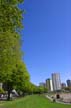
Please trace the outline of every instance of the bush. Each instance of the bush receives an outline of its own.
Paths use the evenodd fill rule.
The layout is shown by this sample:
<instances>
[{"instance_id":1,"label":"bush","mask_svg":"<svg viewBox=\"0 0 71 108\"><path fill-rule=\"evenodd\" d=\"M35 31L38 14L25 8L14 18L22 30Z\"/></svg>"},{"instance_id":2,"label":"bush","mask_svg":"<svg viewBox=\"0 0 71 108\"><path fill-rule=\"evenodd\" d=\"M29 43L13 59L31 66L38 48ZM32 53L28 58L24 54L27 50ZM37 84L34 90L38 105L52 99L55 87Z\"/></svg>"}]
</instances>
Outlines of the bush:
<instances>
[{"instance_id":1,"label":"bush","mask_svg":"<svg viewBox=\"0 0 71 108\"><path fill-rule=\"evenodd\" d=\"M0 90L0 94L4 94L5 92L1 87Z\"/></svg>"}]
</instances>

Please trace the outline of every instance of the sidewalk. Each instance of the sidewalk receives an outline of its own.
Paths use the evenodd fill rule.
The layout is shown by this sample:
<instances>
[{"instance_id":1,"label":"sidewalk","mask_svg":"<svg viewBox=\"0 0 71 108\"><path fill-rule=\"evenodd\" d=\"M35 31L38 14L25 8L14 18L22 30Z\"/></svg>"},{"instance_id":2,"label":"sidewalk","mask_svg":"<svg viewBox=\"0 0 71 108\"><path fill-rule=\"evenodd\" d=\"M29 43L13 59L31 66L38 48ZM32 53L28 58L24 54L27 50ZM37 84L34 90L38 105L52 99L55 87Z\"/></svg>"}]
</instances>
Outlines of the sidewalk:
<instances>
[{"instance_id":1,"label":"sidewalk","mask_svg":"<svg viewBox=\"0 0 71 108\"><path fill-rule=\"evenodd\" d=\"M70 103L61 102L57 100L54 102L58 103L63 104L71 105ZM53 102L53 98L49 97L51 96L45 95L45 97L49 99L49 100Z\"/></svg>"}]
</instances>

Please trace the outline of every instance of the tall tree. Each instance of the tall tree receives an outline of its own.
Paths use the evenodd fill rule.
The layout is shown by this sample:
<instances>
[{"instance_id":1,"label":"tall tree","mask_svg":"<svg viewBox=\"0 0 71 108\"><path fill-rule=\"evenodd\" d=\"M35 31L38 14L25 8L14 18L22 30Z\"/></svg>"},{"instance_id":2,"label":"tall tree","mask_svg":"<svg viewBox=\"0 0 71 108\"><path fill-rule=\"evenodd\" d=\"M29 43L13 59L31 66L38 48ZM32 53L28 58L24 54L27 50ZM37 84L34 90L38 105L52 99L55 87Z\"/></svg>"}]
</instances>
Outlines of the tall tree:
<instances>
[{"instance_id":1,"label":"tall tree","mask_svg":"<svg viewBox=\"0 0 71 108\"><path fill-rule=\"evenodd\" d=\"M23 71L22 74L19 70L19 74L17 76L15 75L17 74L18 70L16 69L20 66L18 65L21 60L22 56L21 49L20 51L21 47L21 34L20 36L19 32L22 28L23 27L22 24L22 18L23 20L22 14L22 10L18 8L20 7L18 5L24 1L22 0L0 0L0 80L1 82L5 82L7 84L8 92L8 101L10 98L10 93L12 88L13 90L13 86L18 82L19 84L18 80L19 79L20 79L21 76L22 79L23 75ZM13 78L15 77L16 79L16 76L18 79L16 80L17 79L14 80ZM20 80L20 83L21 83L22 80Z\"/></svg>"}]
</instances>

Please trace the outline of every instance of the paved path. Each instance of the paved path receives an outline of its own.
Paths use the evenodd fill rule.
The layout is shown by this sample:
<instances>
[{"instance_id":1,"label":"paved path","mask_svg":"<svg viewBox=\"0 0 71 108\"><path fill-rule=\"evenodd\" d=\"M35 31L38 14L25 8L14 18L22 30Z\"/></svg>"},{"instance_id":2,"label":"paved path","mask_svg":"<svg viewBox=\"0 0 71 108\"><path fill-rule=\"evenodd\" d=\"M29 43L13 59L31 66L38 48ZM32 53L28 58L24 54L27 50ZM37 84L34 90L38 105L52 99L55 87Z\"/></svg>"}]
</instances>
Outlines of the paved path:
<instances>
[{"instance_id":1,"label":"paved path","mask_svg":"<svg viewBox=\"0 0 71 108\"><path fill-rule=\"evenodd\" d=\"M57 100L54 102L58 103L63 104L71 105L70 103L67 103L61 102ZM46 95L45 94L46 98L47 98L53 102L53 100L50 96Z\"/></svg>"},{"instance_id":2,"label":"paved path","mask_svg":"<svg viewBox=\"0 0 71 108\"><path fill-rule=\"evenodd\" d=\"M52 101L53 101L53 99L47 95L46 94L46 98L47 98Z\"/></svg>"}]
</instances>

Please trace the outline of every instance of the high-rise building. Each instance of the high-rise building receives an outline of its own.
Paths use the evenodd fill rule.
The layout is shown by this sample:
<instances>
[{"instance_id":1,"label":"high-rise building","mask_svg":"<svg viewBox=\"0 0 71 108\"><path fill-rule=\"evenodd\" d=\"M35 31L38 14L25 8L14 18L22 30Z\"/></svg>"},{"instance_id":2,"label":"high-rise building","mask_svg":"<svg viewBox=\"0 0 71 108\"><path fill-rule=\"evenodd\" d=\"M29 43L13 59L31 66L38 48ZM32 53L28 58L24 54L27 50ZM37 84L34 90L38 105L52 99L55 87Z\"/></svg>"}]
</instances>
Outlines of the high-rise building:
<instances>
[{"instance_id":1,"label":"high-rise building","mask_svg":"<svg viewBox=\"0 0 71 108\"><path fill-rule=\"evenodd\" d=\"M52 79L53 89L54 91L61 90L61 85L60 74L58 73L53 73L52 75Z\"/></svg>"},{"instance_id":2,"label":"high-rise building","mask_svg":"<svg viewBox=\"0 0 71 108\"><path fill-rule=\"evenodd\" d=\"M53 89L52 80L50 79L46 79L46 87L48 90L49 91L53 91Z\"/></svg>"},{"instance_id":3,"label":"high-rise building","mask_svg":"<svg viewBox=\"0 0 71 108\"><path fill-rule=\"evenodd\" d=\"M61 87L63 90L66 86L66 84L64 83L63 84L62 82Z\"/></svg>"},{"instance_id":4,"label":"high-rise building","mask_svg":"<svg viewBox=\"0 0 71 108\"><path fill-rule=\"evenodd\" d=\"M67 86L70 87L71 87L71 80L68 79L67 82Z\"/></svg>"}]
</instances>

